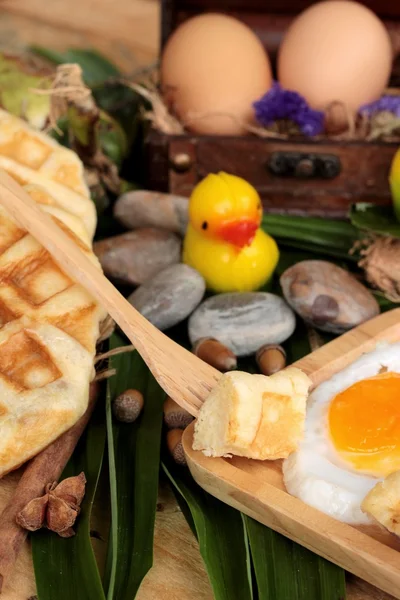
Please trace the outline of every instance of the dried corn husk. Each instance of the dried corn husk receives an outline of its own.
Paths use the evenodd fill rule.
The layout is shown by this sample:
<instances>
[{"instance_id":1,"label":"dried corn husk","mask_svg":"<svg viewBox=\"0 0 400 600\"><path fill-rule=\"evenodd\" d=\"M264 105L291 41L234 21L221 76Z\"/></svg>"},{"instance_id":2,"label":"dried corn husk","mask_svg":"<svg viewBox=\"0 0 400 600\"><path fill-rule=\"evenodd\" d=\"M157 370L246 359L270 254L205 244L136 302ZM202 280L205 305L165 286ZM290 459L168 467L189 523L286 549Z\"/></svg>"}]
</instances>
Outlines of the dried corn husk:
<instances>
[{"instance_id":1,"label":"dried corn husk","mask_svg":"<svg viewBox=\"0 0 400 600\"><path fill-rule=\"evenodd\" d=\"M400 302L400 239L389 236L372 236L363 241L360 253L362 257L358 264L364 269L366 278L369 283L384 293L387 298L394 302Z\"/></svg>"}]
</instances>

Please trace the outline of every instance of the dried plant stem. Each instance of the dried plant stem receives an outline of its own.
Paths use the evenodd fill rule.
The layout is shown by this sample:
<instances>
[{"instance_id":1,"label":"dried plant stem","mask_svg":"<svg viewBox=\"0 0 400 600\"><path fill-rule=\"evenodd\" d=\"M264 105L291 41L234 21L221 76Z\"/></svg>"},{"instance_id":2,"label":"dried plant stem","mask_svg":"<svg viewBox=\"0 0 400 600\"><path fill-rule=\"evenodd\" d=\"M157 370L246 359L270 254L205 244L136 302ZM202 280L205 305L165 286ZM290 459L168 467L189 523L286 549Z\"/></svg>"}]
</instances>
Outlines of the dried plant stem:
<instances>
[{"instance_id":1,"label":"dried plant stem","mask_svg":"<svg viewBox=\"0 0 400 600\"><path fill-rule=\"evenodd\" d=\"M244 131L265 139L290 139L290 132L279 133L271 127L264 127L242 121L235 115L223 112L209 112L201 114L194 114L184 120L180 120L173 114L165 101L157 83L157 63L146 69L133 72L128 78L110 78L109 83L118 82L134 90L151 104L151 110L144 112L143 117L150 121L155 129L166 134L185 134L185 128L190 128L191 123L212 117L224 117L232 119ZM370 140L381 138L390 141L394 138L399 139L396 135L400 129L399 119L390 113L390 118L382 112L372 116L361 114L355 115L346 104L338 99L329 103L325 109L328 121L330 114L336 109L343 111L344 123L344 130L339 133L327 132L312 139L319 140L323 139L344 140ZM400 95L400 90L395 88L387 88L383 94Z\"/></svg>"},{"instance_id":2,"label":"dried plant stem","mask_svg":"<svg viewBox=\"0 0 400 600\"><path fill-rule=\"evenodd\" d=\"M255 125L252 125L240 119L235 114L219 111L209 111L211 112L198 113L192 115L184 121L184 126L187 126L199 121L212 117L225 117L231 119L235 123L243 130L256 135L261 138L284 139L288 139L288 134L283 134L272 131L264 127L260 127Z\"/></svg>"},{"instance_id":3,"label":"dried plant stem","mask_svg":"<svg viewBox=\"0 0 400 600\"><path fill-rule=\"evenodd\" d=\"M153 88L149 89L141 85L125 81L126 85L135 91L144 98L149 101L152 107L152 110L145 113L144 118L148 119L153 125L157 129L167 134L180 134L184 133L184 129L180 122L172 115L170 113L161 96L155 87Z\"/></svg>"},{"instance_id":4,"label":"dried plant stem","mask_svg":"<svg viewBox=\"0 0 400 600\"><path fill-rule=\"evenodd\" d=\"M62 435L39 454L28 464L10 500L0 516L0 594L3 587L4 582L12 572L19 553L27 536L28 532L16 524L16 516L31 500L40 496L44 493L45 487L49 482L57 481L74 450L91 417L95 404L98 392L98 386L93 382L90 387L89 403L86 411L79 421L70 429Z\"/></svg>"},{"instance_id":5,"label":"dried plant stem","mask_svg":"<svg viewBox=\"0 0 400 600\"><path fill-rule=\"evenodd\" d=\"M124 80L121 81L151 103L152 110L145 113L144 117L150 121L156 129L167 134L181 134L185 132L184 128L194 122L202 120L211 117L225 117L229 118L239 125L244 130L263 138L280 139L288 139L288 134L280 134L269 130L263 127L254 126L241 120L234 114L216 111L193 115L182 123L173 115L171 114L160 93L156 86L145 87L141 85Z\"/></svg>"},{"instance_id":6,"label":"dried plant stem","mask_svg":"<svg viewBox=\"0 0 400 600\"><path fill-rule=\"evenodd\" d=\"M105 369L105 370L98 372L94 380L94 381L98 382L109 378L115 375L117 371L115 370L117 369Z\"/></svg>"},{"instance_id":7,"label":"dried plant stem","mask_svg":"<svg viewBox=\"0 0 400 600\"><path fill-rule=\"evenodd\" d=\"M39 88L29 90L37 95L47 95L52 97L49 116L50 124L50 128L57 130L57 120L62 116L66 114L70 103L78 105L88 111L92 111L96 109L92 96L91 91L84 83L82 77L82 71L79 65L75 64L64 64L57 67L56 73L50 88L43 89Z\"/></svg>"},{"instance_id":8,"label":"dried plant stem","mask_svg":"<svg viewBox=\"0 0 400 600\"><path fill-rule=\"evenodd\" d=\"M91 90L84 84L81 67L76 64L64 64L58 66L53 80L49 89L32 89L31 91L40 95L48 95L51 99L49 117L50 127L57 130L57 122L60 117L68 115L70 144L86 166L95 169L99 177L109 190L118 195L120 188L120 181L117 166L104 153L99 142L98 125L100 118L100 111L95 102Z\"/></svg>"},{"instance_id":9,"label":"dried plant stem","mask_svg":"<svg viewBox=\"0 0 400 600\"><path fill-rule=\"evenodd\" d=\"M400 130L400 118L393 114L387 111L383 111L371 117L370 124L370 131L366 138L368 142L383 137L388 138Z\"/></svg>"},{"instance_id":10,"label":"dried plant stem","mask_svg":"<svg viewBox=\"0 0 400 600\"><path fill-rule=\"evenodd\" d=\"M371 235L360 241L358 247L361 258L357 264L364 270L365 277L370 284L375 288L381 291L388 300L396 303L400 302L400 240L391 236Z\"/></svg>"},{"instance_id":11,"label":"dried plant stem","mask_svg":"<svg viewBox=\"0 0 400 600\"><path fill-rule=\"evenodd\" d=\"M95 358L95 364L103 360L123 353L130 352L135 350L135 346L133 345L128 345L124 346L118 347L98 355Z\"/></svg>"}]
</instances>

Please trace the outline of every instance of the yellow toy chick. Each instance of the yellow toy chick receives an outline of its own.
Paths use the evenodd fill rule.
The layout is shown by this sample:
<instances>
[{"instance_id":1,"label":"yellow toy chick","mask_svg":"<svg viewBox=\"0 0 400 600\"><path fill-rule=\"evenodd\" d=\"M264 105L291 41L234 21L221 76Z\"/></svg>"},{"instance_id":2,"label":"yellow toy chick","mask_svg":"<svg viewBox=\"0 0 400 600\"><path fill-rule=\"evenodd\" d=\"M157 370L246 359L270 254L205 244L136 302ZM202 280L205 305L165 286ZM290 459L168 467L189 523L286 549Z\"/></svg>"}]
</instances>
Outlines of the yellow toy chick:
<instances>
[{"instance_id":1,"label":"yellow toy chick","mask_svg":"<svg viewBox=\"0 0 400 600\"><path fill-rule=\"evenodd\" d=\"M205 279L207 288L216 292L251 291L260 288L271 276L278 262L279 253L276 241L260 229L262 214L261 200L256 190L242 178L221 172L217 174L210 174L199 183L193 191L189 201L189 223L183 245L183 261L197 270Z\"/></svg>"}]
</instances>

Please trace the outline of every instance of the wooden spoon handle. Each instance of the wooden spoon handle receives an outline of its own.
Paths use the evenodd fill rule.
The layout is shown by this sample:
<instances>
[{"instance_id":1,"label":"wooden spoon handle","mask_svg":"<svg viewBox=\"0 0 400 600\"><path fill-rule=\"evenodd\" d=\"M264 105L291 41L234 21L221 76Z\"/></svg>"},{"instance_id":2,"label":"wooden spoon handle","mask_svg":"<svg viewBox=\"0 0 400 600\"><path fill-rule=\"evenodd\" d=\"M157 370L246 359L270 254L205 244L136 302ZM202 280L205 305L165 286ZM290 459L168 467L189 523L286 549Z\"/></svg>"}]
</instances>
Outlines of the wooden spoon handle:
<instances>
[{"instance_id":1,"label":"wooden spoon handle","mask_svg":"<svg viewBox=\"0 0 400 600\"><path fill-rule=\"evenodd\" d=\"M30 232L49 252L62 269L75 281L79 283L105 308L135 346L145 361L149 366L149 344L156 343L156 339L163 335L141 315L136 311L103 274L95 264L61 228L56 224L54 220L37 205L25 191L4 171L0 170L0 203L21 227Z\"/></svg>"}]
</instances>

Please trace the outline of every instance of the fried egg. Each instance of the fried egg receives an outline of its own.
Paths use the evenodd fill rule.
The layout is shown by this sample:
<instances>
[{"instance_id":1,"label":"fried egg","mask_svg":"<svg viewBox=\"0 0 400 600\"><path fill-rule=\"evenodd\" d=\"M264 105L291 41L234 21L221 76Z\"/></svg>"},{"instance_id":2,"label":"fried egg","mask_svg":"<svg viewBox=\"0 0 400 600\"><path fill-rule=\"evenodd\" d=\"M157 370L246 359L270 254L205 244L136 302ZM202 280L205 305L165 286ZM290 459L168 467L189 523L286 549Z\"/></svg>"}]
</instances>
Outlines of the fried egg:
<instances>
[{"instance_id":1,"label":"fried egg","mask_svg":"<svg viewBox=\"0 0 400 600\"><path fill-rule=\"evenodd\" d=\"M307 406L304 438L298 449L283 462L284 481L288 492L304 502L341 521L353 524L370 523L369 517L362 512L360 505L365 496L376 484L390 473L400 469L400 343L392 344L381 344L317 387L310 395Z\"/></svg>"}]
</instances>

